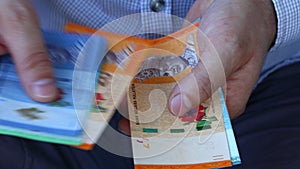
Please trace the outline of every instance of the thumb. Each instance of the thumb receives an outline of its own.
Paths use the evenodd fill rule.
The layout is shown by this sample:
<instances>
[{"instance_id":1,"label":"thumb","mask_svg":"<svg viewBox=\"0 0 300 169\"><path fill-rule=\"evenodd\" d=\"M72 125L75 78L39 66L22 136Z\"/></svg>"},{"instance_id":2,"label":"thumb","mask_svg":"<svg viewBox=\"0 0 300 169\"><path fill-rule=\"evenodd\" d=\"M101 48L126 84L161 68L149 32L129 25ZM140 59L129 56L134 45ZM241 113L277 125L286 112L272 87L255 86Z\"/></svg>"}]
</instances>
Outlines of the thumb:
<instances>
[{"instance_id":1,"label":"thumb","mask_svg":"<svg viewBox=\"0 0 300 169\"><path fill-rule=\"evenodd\" d=\"M11 54L21 81L25 90L30 97L35 100L42 102L46 102L54 100L57 96L57 90L55 86L55 82L51 64L46 52L35 13L30 3L26 0L14 1L6 0L2 2L0 8L0 35L2 38L6 47Z\"/></svg>"},{"instance_id":2,"label":"thumb","mask_svg":"<svg viewBox=\"0 0 300 169\"><path fill-rule=\"evenodd\" d=\"M197 65L192 71L191 73L184 78L179 82L177 84L173 90L169 100L169 108L172 113L177 116L181 116L188 112L194 108L198 107L200 103L210 98L213 93L220 87L224 85L226 81L225 71L222 63L223 63L214 47L207 38L203 34L199 33L199 39L201 39L199 46L203 47L201 52L201 59Z\"/></svg>"}]
</instances>

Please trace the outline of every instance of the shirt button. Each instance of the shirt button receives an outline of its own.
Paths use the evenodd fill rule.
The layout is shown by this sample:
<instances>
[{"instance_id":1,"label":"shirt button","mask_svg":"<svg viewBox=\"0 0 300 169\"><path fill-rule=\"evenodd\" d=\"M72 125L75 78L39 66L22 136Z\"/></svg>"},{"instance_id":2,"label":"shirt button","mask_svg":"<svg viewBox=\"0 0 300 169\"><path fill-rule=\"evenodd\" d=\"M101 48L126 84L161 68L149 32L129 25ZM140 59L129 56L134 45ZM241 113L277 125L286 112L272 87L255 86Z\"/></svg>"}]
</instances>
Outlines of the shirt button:
<instances>
[{"instance_id":1,"label":"shirt button","mask_svg":"<svg viewBox=\"0 0 300 169\"><path fill-rule=\"evenodd\" d=\"M154 12L159 12L163 10L165 6L165 1L163 0L151 0L150 5L151 10Z\"/></svg>"}]
</instances>

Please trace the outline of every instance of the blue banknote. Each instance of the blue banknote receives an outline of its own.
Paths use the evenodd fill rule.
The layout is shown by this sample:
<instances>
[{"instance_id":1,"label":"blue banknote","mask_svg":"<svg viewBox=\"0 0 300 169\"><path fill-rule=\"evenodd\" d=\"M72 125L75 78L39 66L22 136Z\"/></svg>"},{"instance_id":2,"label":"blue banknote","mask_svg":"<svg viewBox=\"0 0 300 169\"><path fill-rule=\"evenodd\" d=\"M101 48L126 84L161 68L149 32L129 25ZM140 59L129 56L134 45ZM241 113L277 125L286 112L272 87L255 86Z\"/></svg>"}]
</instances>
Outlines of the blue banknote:
<instances>
[{"instance_id":1,"label":"blue banknote","mask_svg":"<svg viewBox=\"0 0 300 169\"><path fill-rule=\"evenodd\" d=\"M54 68L57 85L61 92L61 99L54 102L46 103L39 103L34 101L26 95L23 89L15 70L15 67L10 56L6 55L0 57L0 125L20 128L29 130L68 135L76 135L81 133L83 124L88 115L88 111L77 111L75 106L74 97L83 97L76 99L91 103L92 99L92 95L88 95L84 93L84 90L90 90L91 87L85 76L97 72L97 64L95 60L100 61L103 57L106 50L106 40L99 36L84 35L63 33L61 32L43 32L43 36L47 47L49 56ZM76 82L76 91L74 95L74 79Z\"/></svg>"}]
</instances>

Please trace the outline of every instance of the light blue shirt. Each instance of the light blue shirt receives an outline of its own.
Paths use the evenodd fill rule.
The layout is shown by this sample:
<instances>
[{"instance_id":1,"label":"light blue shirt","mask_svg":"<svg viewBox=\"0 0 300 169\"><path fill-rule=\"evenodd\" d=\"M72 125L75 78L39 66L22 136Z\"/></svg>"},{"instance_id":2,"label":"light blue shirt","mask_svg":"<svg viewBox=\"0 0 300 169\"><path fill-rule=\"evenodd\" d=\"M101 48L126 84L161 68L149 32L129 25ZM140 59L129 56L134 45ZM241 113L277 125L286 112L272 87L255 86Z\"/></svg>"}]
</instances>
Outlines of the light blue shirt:
<instances>
[{"instance_id":1,"label":"light blue shirt","mask_svg":"<svg viewBox=\"0 0 300 169\"><path fill-rule=\"evenodd\" d=\"M174 18L170 17L162 17L156 16L150 17L147 13L152 11L150 3L154 0L69 0L31 0L34 4L39 17L42 29L49 30L62 30L66 22L70 22L79 24L98 29L103 27L107 23L112 22L117 19L126 16L139 13L137 14L141 14L135 17L134 22L125 22L118 27L111 28L113 31L121 33L129 33L120 31L118 30L132 30L129 34L133 33L148 32L154 31L166 35L179 29L182 23L174 22ZM258 83L259 83L271 73L284 66L300 61L300 5L298 0L273 0L277 16L277 36L275 44L269 53L264 64ZM164 8L160 11L155 13L173 14L183 19L194 2L194 0L164 0Z\"/></svg>"}]
</instances>

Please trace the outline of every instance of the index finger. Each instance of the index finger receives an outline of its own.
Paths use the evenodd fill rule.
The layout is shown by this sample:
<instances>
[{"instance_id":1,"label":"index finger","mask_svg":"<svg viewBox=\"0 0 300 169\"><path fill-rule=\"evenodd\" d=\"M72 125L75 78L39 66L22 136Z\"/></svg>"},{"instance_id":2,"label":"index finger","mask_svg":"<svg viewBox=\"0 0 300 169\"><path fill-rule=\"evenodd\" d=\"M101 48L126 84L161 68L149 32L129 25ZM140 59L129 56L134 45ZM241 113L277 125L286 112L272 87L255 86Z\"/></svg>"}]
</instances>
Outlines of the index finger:
<instances>
[{"instance_id":1,"label":"index finger","mask_svg":"<svg viewBox=\"0 0 300 169\"><path fill-rule=\"evenodd\" d=\"M55 82L51 63L47 55L35 13L33 8L29 2L22 0L15 2L14 0L13 2L6 0L8 1L2 1L0 7L0 34L8 50L12 55L13 60L16 66L17 71L24 88L29 96L36 101L45 102L51 101L55 99L57 95L57 90L55 86Z\"/></svg>"},{"instance_id":2,"label":"index finger","mask_svg":"<svg viewBox=\"0 0 300 169\"><path fill-rule=\"evenodd\" d=\"M193 68L192 72L180 81L177 84L173 90L169 100L169 108L174 115L181 116L193 109L197 107L202 102L203 102L212 96L212 95L219 87L223 87L226 83L226 72L230 71L231 66L224 65L225 61L221 56L223 56L225 51L217 51L217 49L207 36L200 30L197 33L198 48L199 48L201 54L201 58L198 64Z\"/></svg>"}]
</instances>

